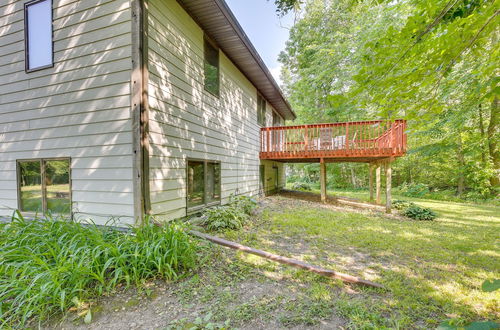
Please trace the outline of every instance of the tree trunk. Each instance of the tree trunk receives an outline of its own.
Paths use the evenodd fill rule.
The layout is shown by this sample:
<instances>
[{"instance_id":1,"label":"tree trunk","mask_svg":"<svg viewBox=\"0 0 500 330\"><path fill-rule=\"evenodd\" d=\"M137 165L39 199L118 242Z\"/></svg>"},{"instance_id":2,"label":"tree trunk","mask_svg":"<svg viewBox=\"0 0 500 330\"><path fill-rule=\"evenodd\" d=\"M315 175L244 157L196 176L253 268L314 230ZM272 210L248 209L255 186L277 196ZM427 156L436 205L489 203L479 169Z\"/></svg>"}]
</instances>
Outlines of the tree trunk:
<instances>
[{"instance_id":1,"label":"tree trunk","mask_svg":"<svg viewBox=\"0 0 500 330\"><path fill-rule=\"evenodd\" d=\"M490 179L491 186L497 189L500 185L500 152L498 149L498 135L499 125L500 99L496 95L492 102L490 112L490 120L487 132L488 140L488 146L489 156L493 164L494 174Z\"/></svg>"},{"instance_id":2,"label":"tree trunk","mask_svg":"<svg viewBox=\"0 0 500 330\"><path fill-rule=\"evenodd\" d=\"M462 195L465 189L465 176L464 178L465 161L463 151L462 139L460 134L458 134L458 138L457 143L458 146L457 151L457 156L459 165L458 170L457 191L457 195L460 196Z\"/></svg>"},{"instance_id":3,"label":"tree trunk","mask_svg":"<svg viewBox=\"0 0 500 330\"><path fill-rule=\"evenodd\" d=\"M479 116L479 126L481 138L481 144L480 142L481 152L481 158L483 166L486 166L486 152L484 142L486 137L484 125L483 114L482 104L479 104L478 108Z\"/></svg>"},{"instance_id":4,"label":"tree trunk","mask_svg":"<svg viewBox=\"0 0 500 330\"><path fill-rule=\"evenodd\" d=\"M357 182L355 172L353 167L352 164L350 169L351 173L351 181L354 189L355 188L356 190L357 186Z\"/></svg>"}]
</instances>

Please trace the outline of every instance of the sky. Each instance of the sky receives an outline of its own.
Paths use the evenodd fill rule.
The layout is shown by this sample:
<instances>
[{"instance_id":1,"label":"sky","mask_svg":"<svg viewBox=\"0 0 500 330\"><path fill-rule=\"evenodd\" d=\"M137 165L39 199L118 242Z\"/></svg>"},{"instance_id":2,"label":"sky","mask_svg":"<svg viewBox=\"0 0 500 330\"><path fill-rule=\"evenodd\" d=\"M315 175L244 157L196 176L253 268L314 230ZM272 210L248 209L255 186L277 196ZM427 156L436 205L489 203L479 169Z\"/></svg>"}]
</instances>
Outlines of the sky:
<instances>
[{"instance_id":1,"label":"sky","mask_svg":"<svg viewBox=\"0 0 500 330\"><path fill-rule=\"evenodd\" d=\"M281 67L278 61L278 54L285 48L285 44L288 38L289 29L293 23L293 13L281 18L276 15L276 7L273 0L225 0L229 6L247 35L278 83L281 84L279 77Z\"/></svg>"}]
</instances>

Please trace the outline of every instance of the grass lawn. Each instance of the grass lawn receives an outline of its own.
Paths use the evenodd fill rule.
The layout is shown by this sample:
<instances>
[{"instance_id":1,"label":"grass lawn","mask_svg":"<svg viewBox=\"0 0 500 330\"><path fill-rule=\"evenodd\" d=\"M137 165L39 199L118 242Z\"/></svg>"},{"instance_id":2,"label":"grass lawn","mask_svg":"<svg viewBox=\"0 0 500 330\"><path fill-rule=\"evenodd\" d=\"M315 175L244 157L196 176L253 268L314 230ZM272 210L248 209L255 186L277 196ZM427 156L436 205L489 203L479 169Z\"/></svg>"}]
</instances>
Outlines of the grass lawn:
<instances>
[{"instance_id":1,"label":"grass lawn","mask_svg":"<svg viewBox=\"0 0 500 330\"><path fill-rule=\"evenodd\" d=\"M329 268L364 277L382 283L387 287L387 291L350 287L316 278L317 294L332 298L328 301L336 313L347 318L352 327L366 327L427 328L437 326L443 319L456 318L466 321L499 320L499 293L485 293L479 289L485 279L500 278L500 249L499 242L500 222L500 208L495 206L412 199L420 205L432 208L439 214L439 219L431 222L388 219L380 215L337 211L326 206L274 196L276 205L263 213L263 224L243 233L234 233L232 238L249 245L296 257ZM367 197L358 192L350 194L350 197ZM244 259L249 257L240 255Z\"/></svg>"},{"instance_id":2,"label":"grass lawn","mask_svg":"<svg viewBox=\"0 0 500 330\"><path fill-rule=\"evenodd\" d=\"M154 281L145 283L147 295L128 290L101 299L96 306L92 325L81 327L119 329L133 325L139 328L155 329L218 328L263 329L312 327L327 329L347 328L364 329L396 328L403 329L434 329L444 320L452 318L464 323L472 321L498 321L500 317L499 294L482 292L479 288L485 279L500 278L500 255L499 251L500 207L416 199L417 204L433 208L440 217L433 222L404 220L377 213L352 209L281 196L274 196L263 199L257 215L243 230L216 234L249 246L292 257L331 269L365 278L383 284L387 289L382 290L343 283L250 255L216 246L205 246L197 269L179 282ZM73 328L75 323L64 323L59 328Z\"/></svg>"}]
</instances>

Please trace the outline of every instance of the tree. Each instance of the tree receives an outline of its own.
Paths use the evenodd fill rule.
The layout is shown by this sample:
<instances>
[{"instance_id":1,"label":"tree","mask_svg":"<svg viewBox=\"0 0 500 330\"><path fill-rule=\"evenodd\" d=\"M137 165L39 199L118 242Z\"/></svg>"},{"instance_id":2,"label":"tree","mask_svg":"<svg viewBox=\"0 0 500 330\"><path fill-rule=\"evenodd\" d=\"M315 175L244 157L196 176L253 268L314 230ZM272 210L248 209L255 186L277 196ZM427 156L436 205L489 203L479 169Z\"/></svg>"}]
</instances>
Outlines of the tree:
<instances>
[{"instance_id":1,"label":"tree","mask_svg":"<svg viewBox=\"0 0 500 330\"><path fill-rule=\"evenodd\" d=\"M498 41L499 27L499 0L411 0L391 1L359 0L309 0L300 11L300 19L292 29L286 49L280 56L283 67L285 90L301 122L334 121L404 117L409 120L409 157L397 161L396 168L404 169L402 181L421 180L436 188L453 186L460 191L467 188L482 196L492 194L499 184L500 159L498 147L499 107L498 95L499 53ZM418 175L425 165L427 175Z\"/></svg>"}]
</instances>

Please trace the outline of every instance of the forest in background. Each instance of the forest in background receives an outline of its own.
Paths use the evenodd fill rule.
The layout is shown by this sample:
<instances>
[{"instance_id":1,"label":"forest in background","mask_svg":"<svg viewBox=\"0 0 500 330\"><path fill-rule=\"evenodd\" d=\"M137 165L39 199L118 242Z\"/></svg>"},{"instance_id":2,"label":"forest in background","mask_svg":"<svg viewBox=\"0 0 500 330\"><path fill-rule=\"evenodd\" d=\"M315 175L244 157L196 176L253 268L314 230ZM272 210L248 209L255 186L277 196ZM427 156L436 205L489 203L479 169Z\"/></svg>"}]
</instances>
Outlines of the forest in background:
<instances>
[{"instance_id":1,"label":"forest in background","mask_svg":"<svg viewBox=\"0 0 500 330\"><path fill-rule=\"evenodd\" d=\"M499 97L499 0L401 0L397 1L371 0L277 0L279 15L295 9L296 23L291 29L286 48L281 54L283 88L298 116L296 124L403 118L408 120L408 154L394 162L394 185L407 188L417 185L435 191L451 191L459 197L473 200L497 198L500 184L499 119L500 104ZM364 164L328 164L330 188L361 188L367 186L368 165ZM287 168L291 181L301 180L316 183L319 177L319 164L296 164Z\"/></svg>"}]
</instances>

